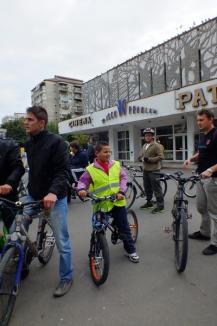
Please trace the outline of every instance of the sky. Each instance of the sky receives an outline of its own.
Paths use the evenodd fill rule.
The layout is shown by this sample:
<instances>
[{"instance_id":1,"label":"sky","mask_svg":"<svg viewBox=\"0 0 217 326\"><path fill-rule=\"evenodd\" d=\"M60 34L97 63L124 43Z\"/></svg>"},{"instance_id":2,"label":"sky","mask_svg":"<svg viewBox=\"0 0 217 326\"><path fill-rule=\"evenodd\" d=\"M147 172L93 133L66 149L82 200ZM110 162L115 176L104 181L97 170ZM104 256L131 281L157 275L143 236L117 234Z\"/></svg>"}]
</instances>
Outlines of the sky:
<instances>
[{"instance_id":1,"label":"sky","mask_svg":"<svg viewBox=\"0 0 217 326\"><path fill-rule=\"evenodd\" d=\"M0 10L0 120L7 115L11 115L15 112L25 112L26 107L31 106L31 89L43 80L58 75L79 79L87 81L138 54L187 30L195 24L199 24L207 19L217 16L217 9L216 0L209 0L205 1L197 0L182 1L178 2L173 0L150 1L144 0L60 0L8 0L0 2Z\"/></svg>"}]
</instances>

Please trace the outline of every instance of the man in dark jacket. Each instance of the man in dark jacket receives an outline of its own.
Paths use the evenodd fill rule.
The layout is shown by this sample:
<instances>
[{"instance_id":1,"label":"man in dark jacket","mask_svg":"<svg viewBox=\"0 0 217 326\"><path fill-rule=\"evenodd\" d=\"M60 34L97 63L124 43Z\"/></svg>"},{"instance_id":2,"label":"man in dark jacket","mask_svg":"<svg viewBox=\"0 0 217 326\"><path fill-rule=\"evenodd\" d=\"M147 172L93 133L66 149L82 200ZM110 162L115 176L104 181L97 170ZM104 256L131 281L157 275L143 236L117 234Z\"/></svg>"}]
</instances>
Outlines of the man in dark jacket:
<instances>
[{"instance_id":1,"label":"man in dark jacket","mask_svg":"<svg viewBox=\"0 0 217 326\"><path fill-rule=\"evenodd\" d=\"M67 223L68 210L67 201L67 189L68 167L69 157L68 148L64 140L59 136L51 133L45 129L48 120L48 116L46 110L39 106L34 106L27 109L27 115L25 119L25 128L30 137L25 146L29 170L29 184L28 182L29 199L38 200L43 200L45 209L51 209L51 221L57 246L60 256L59 271L60 277L60 281L54 292L54 297L60 297L68 292L72 284L73 273L72 258L72 253Z\"/></svg>"},{"instance_id":2,"label":"man in dark jacket","mask_svg":"<svg viewBox=\"0 0 217 326\"><path fill-rule=\"evenodd\" d=\"M20 155L19 148L15 141L11 139L0 139L0 196L10 200L14 201L18 200L18 196L17 189L22 176L25 172L22 161ZM10 209L4 208L2 213L3 213L4 222L7 228L11 226L14 216Z\"/></svg>"}]
</instances>

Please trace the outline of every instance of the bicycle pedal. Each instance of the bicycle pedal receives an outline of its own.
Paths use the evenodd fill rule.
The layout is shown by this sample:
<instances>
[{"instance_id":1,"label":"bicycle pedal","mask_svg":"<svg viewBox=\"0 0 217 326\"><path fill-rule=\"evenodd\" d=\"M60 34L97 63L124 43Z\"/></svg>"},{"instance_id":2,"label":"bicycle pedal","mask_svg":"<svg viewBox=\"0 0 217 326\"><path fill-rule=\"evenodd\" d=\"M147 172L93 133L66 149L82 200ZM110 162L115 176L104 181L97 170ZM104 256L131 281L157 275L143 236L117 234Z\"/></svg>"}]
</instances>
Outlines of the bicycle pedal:
<instances>
[{"instance_id":1,"label":"bicycle pedal","mask_svg":"<svg viewBox=\"0 0 217 326\"><path fill-rule=\"evenodd\" d=\"M165 233L169 234L173 232L173 230L172 226L165 226L164 229L164 233Z\"/></svg>"},{"instance_id":2,"label":"bicycle pedal","mask_svg":"<svg viewBox=\"0 0 217 326\"><path fill-rule=\"evenodd\" d=\"M190 214L192 213L188 214L187 219L192 219L192 214Z\"/></svg>"}]
</instances>

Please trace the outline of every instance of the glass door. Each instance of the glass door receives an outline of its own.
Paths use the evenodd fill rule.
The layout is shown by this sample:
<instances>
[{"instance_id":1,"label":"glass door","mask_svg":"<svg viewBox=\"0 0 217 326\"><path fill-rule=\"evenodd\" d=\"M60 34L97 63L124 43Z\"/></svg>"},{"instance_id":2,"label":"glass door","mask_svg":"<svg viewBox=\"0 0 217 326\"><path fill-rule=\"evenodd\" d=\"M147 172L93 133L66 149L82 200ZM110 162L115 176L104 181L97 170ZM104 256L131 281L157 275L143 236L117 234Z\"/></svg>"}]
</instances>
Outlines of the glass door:
<instances>
[{"instance_id":1,"label":"glass door","mask_svg":"<svg viewBox=\"0 0 217 326\"><path fill-rule=\"evenodd\" d=\"M175 160L183 161L187 159L187 135L185 134L176 134L175 137Z\"/></svg>"}]
</instances>

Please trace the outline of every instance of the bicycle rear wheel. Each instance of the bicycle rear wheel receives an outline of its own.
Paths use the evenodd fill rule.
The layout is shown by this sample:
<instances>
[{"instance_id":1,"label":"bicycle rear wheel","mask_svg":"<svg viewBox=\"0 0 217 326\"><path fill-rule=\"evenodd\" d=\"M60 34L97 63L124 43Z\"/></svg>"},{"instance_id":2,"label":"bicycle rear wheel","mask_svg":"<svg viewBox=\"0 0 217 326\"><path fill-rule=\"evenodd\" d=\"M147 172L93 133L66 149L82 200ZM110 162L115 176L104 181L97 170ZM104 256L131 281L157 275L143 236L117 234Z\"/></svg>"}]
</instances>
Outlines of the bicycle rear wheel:
<instances>
[{"instance_id":1,"label":"bicycle rear wheel","mask_svg":"<svg viewBox=\"0 0 217 326\"><path fill-rule=\"evenodd\" d=\"M127 211L127 218L131 233L134 243L137 241L138 233L138 221L137 217L135 213L135 212L131 209Z\"/></svg>"},{"instance_id":2,"label":"bicycle rear wheel","mask_svg":"<svg viewBox=\"0 0 217 326\"><path fill-rule=\"evenodd\" d=\"M196 196L196 182L195 182L191 180L190 180L186 182L184 186L184 189L183 189L186 196L191 198L195 198Z\"/></svg>"},{"instance_id":3,"label":"bicycle rear wheel","mask_svg":"<svg viewBox=\"0 0 217 326\"><path fill-rule=\"evenodd\" d=\"M163 197L165 197L167 190L167 181L165 180L160 180L160 182L162 190Z\"/></svg>"},{"instance_id":4,"label":"bicycle rear wheel","mask_svg":"<svg viewBox=\"0 0 217 326\"><path fill-rule=\"evenodd\" d=\"M16 278L16 272L18 260L15 259L15 255L16 249L15 247L10 247L5 253L1 259L0 264L0 324L1 326L5 326L9 323L14 307L16 300L17 293Z\"/></svg>"},{"instance_id":5,"label":"bicycle rear wheel","mask_svg":"<svg viewBox=\"0 0 217 326\"><path fill-rule=\"evenodd\" d=\"M39 236L38 243L38 259L41 264L46 265L49 261L51 258L55 245L55 240L52 228L49 221L44 219L42 221L41 229L38 235Z\"/></svg>"},{"instance_id":6,"label":"bicycle rear wheel","mask_svg":"<svg viewBox=\"0 0 217 326\"><path fill-rule=\"evenodd\" d=\"M93 282L98 286L102 285L107 279L109 271L109 266L110 262L109 255L109 250L108 245L105 234L101 233L94 233L93 231L91 238L89 260L91 275Z\"/></svg>"},{"instance_id":7,"label":"bicycle rear wheel","mask_svg":"<svg viewBox=\"0 0 217 326\"><path fill-rule=\"evenodd\" d=\"M133 204L136 198L137 191L135 186L131 183L129 181L127 184L127 189L125 193L126 202L127 202L126 208L129 209Z\"/></svg>"},{"instance_id":8,"label":"bicycle rear wheel","mask_svg":"<svg viewBox=\"0 0 217 326\"><path fill-rule=\"evenodd\" d=\"M174 221L174 231L175 251L175 264L177 272L180 273L184 271L186 267L188 255L188 226L186 214L185 212L180 212L177 216Z\"/></svg>"}]
</instances>

